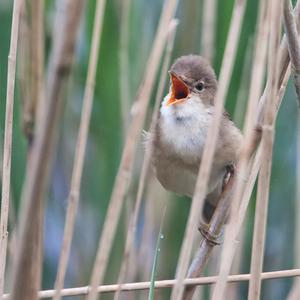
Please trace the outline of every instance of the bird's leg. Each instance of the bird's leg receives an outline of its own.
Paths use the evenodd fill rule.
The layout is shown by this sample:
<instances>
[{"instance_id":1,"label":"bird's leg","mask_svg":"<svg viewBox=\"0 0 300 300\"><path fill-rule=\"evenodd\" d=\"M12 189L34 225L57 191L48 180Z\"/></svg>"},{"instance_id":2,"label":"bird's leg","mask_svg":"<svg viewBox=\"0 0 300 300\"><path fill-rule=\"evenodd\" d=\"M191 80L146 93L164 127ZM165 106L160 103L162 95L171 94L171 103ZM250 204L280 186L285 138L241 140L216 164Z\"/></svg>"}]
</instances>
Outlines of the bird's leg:
<instances>
[{"instance_id":1,"label":"bird's leg","mask_svg":"<svg viewBox=\"0 0 300 300\"><path fill-rule=\"evenodd\" d=\"M223 234L223 230L217 235L212 235L209 230L210 224L210 219L208 223L200 222L198 229L203 237L210 243L213 245L217 245L221 244L221 239ZM223 179L222 188L222 193L221 193L219 198L221 197L228 182L231 176L234 174L235 170L235 166L232 164L225 166L226 172ZM205 203L206 208L209 203ZM214 212L215 210L216 206L215 208L214 206ZM228 220L229 216L226 219Z\"/></svg>"}]
</instances>

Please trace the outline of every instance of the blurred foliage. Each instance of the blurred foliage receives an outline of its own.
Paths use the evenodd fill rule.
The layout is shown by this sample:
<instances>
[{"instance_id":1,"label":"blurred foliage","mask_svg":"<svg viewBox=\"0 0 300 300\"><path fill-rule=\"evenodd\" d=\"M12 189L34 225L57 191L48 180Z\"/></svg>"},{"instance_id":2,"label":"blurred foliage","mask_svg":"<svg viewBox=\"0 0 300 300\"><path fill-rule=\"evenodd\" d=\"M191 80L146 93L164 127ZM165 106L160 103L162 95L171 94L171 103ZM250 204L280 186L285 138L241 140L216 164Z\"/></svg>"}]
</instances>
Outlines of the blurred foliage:
<instances>
[{"instance_id":1,"label":"blurred foliage","mask_svg":"<svg viewBox=\"0 0 300 300\"><path fill-rule=\"evenodd\" d=\"M122 0L107 1L95 91L94 104L81 191L81 199L65 287L86 285L88 282L101 229L120 159L123 143L119 86L119 41L120 35ZM62 237L70 179L82 103L83 90L85 82L95 7L95 0L89 0L87 4L77 47L77 53L71 82L66 89L66 102L55 162L53 168L50 191L48 197L46 216L44 273L43 288L52 288L54 283ZM295 168L296 146L296 119L297 109L293 85L289 85L277 122L270 199L264 271L293 268L293 242L295 195ZM129 38L129 70L130 94L133 102L144 74L147 60L150 51L164 1L131 0ZM167 205L167 216L163 232L165 237L161 244L161 256L158 268L158 279L173 278L190 203L190 200L174 198L173 194L171 198L153 199L156 221L161 217L161 208ZM179 24L172 58L189 53L201 53L200 48L201 33L204 29L201 22L202 0L180 1L177 13ZM245 71L250 76L252 61L248 66L244 63L247 49L253 46L258 4L258 0L248 1L226 107L229 112L233 114L239 89L247 83L242 81L241 73ZM19 208L26 158L26 143L20 128L21 112L20 95L17 81L16 94L12 162L12 191L15 207ZM0 99L1 142L3 138L6 85L7 59L9 46L12 6L13 1L1 0L0 5ZM126 211L134 202L143 148L139 146L135 167L135 173L119 227L110 261L110 267L105 282L111 283L116 281L123 251L127 222ZM216 41L216 54L213 64L218 74L220 69L234 1L230 0L224 1L218 0ZM263 299L284 299L291 285L292 279L277 279L263 282ZM249 272L254 208L254 201L251 201L249 220L246 225L246 238L241 272ZM46 53L51 50L52 29L54 9L53 1L46 0ZM148 245L148 254L153 256L158 228L153 228L153 243ZM240 299L246 299L247 291L247 284L243 282L240 286ZM169 291L165 290L158 293L162 299L168 299ZM139 231L143 232L143 219L147 212L144 205L144 211L141 218ZM139 248L143 234L139 234L136 243ZM140 275L136 280L150 280L150 272L147 279ZM145 298L145 293L139 292L140 299ZM111 299L112 295L105 295L102 299ZM207 295L210 288L206 288Z\"/></svg>"}]
</instances>

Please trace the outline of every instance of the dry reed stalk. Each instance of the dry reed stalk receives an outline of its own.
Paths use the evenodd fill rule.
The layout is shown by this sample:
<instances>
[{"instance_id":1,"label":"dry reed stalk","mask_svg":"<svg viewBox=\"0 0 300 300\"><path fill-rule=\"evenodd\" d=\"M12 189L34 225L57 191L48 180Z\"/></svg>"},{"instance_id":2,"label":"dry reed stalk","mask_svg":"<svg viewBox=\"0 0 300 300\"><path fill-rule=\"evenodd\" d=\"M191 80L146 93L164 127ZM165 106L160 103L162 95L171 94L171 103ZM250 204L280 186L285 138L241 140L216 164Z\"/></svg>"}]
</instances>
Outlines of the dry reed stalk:
<instances>
[{"instance_id":1,"label":"dry reed stalk","mask_svg":"<svg viewBox=\"0 0 300 300\"><path fill-rule=\"evenodd\" d=\"M257 35L255 47L254 60L251 77L251 82L248 102L244 128L245 140L252 142L251 141L250 135L252 135L255 124L256 116L257 105L259 101L262 91L264 80L263 80L265 72L265 64L267 51L268 23L268 13L267 8L266 1L260 1L259 10L259 19L257 29ZM251 146L247 145L245 141L245 147L251 148ZM250 157L245 157L245 161L248 158Z\"/></svg>"},{"instance_id":2,"label":"dry reed stalk","mask_svg":"<svg viewBox=\"0 0 300 300\"><path fill-rule=\"evenodd\" d=\"M12 193L12 189L10 186L9 212L8 213L8 226L11 230L11 231L8 237L9 239L7 245L7 253L6 255L11 259L7 262L11 263L5 267L8 273L6 273L6 281L10 282L10 277L11 265L13 264L15 255L16 243L17 228L16 223L16 213L14 205L14 199ZM3 162L4 161L0 160L0 182L2 185L3 179L2 173L3 169ZM3 144L1 140L0 142L0 156L2 159L3 155Z\"/></svg>"},{"instance_id":3,"label":"dry reed stalk","mask_svg":"<svg viewBox=\"0 0 300 300\"><path fill-rule=\"evenodd\" d=\"M31 76L29 75L30 73L29 45L30 41L30 28L28 13L29 9L28 8L29 5L22 5L20 15L19 33L18 58L17 56L18 70L17 75L20 88L20 96L22 108L22 125L23 133L25 133L26 124L25 120L29 119L27 111L30 111L26 108L28 108L30 101L30 97L29 92L31 86L30 81Z\"/></svg>"},{"instance_id":4,"label":"dry reed stalk","mask_svg":"<svg viewBox=\"0 0 300 300\"><path fill-rule=\"evenodd\" d=\"M233 67L234 60L236 53L241 26L245 9L246 1L236 0L235 4L227 42L223 61L219 81L219 85L215 101L214 118L206 136L212 137L206 140L200 167L194 195L191 206L183 242L180 253L179 261L177 266L176 275L177 282L172 291L171 300L181 299L184 291L183 281L187 271L194 239L197 232L199 212L201 211L206 193L206 188L212 164L215 146L217 141L220 124L223 114L225 98L227 93Z\"/></svg>"},{"instance_id":5,"label":"dry reed stalk","mask_svg":"<svg viewBox=\"0 0 300 300\"><path fill-rule=\"evenodd\" d=\"M69 76L73 61L75 46L75 42L84 5L84 1L78 0L67 0L59 3L64 7L60 12L59 27L55 34L53 41L53 47L49 62L48 79L46 87L46 91L47 99L39 104L37 119L35 130L35 137L32 145L31 168L27 169L26 174L25 183L22 196L22 204L20 224L20 238L14 271L12 299L32 300L37 298L37 291L33 291L35 283L32 283L28 274L34 264L39 264L32 255L36 248L37 239L32 234L32 226L36 221L36 215L35 208L42 205L47 188L50 168L54 151L61 108L63 100L62 93L64 85Z\"/></svg>"},{"instance_id":6,"label":"dry reed stalk","mask_svg":"<svg viewBox=\"0 0 300 300\"><path fill-rule=\"evenodd\" d=\"M241 85L238 92L236 104L233 116L234 123L238 126L242 126L242 120L244 120L246 103L247 103L247 94L249 93L250 79L250 67L252 64L252 57L253 53L252 49L253 43L253 39L249 37L247 44L247 48L245 56L244 61L241 79ZM246 227L247 221L246 218L243 222L244 226L241 227L238 238L241 242L237 247L237 252L234 258L232 269L232 273L238 274L241 268L244 245L246 237ZM238 299L238 293L239 289L238 285L229 285L226 295L227 298L233 300ZM219 260L221 260L221 255L219 255ZM221 252L223 254L223 248Z\"/></svg>"},{"instance_id":7,"label":"dry reed stalk","mask_svg":"<svg viewBox=\"0 0 300 300\"><path fill-rule=\"evenodd\" d=\"M235 104L235 108L233 116L234 123L235 123L237 127L241 128L243 124L243 121L245 118L246 109L248 97L247 96L249 92L250 86L250 66L252 65L253 45L253 40L251 36L248 40L246 52L243 64L243 67L241 77L241 84L238 91L237 95L237 99Z\"/></svg>"},{"instance_id":8,"label":"dry reed stalk","mask_svg":"<svg viewBox=\"0 0 300 300\"><path fill-rule=\"evenodd\" d=\"M96 4L91 49L89 61L87 79L84 93L83 102L80 125L78 135L75 153L71 184L68 200L68 204L61 252L55 284L56 295L52 299L57 300L61 299L61 289L63 288L73 235L75 219L77 212L80 195L80 191L84 160L88 137L88 133L93 103L95 80L97 69L101 36L106 0L98 0Z\"/></svg>"},{"instance_id":9,"label":"dry reed stalk","mask_svg":"<svg viewBox=\"0 0 300 300\"><path fill-rule=\"evenodd\" d=\"M102 234L100 239L95 262L91 278L91 288L90 292L87 296L86 300L95 300L97 296L97 286L102 282L107 265L110 252L114 238L127 186L130 180L135 151L143 125L152 89L163 51L167 36L166 29L174 15L177 4L177 0L167 0L165 3L151 53L146 67L145 76L136 102L134 106L134 110L131 124L126 139L118 172L116 177L115 182L106 216L105 222L103 226Z\"/></svg>"},{"instance_id":10,"label":"dry reed stalk","mask_svg":"<svg viewBox=\"0 0 300 300\"><path fill-rule=\"evenodd\" d=\"M300 269L291 269L289 270L284 270L268 272L263 272L261 279L264 280L278 279L282 278L299 277L300 275ZM209 276L207 277L191 278L187 278L183 281L185 285L205 285L214 284L217 280L217 276ZM125 283L121 285L121 291L128 291L147 290L150 288L151 282L145 282ZM84 287L68 288L62 290L62 297L71 296L75 296L84 295L88 294L90 287L85 285ZM232 283L237 282L246 282L250 280L250 274L238 274L236 275L230 275L228 278L228 282ZM173 279L165 280L155 281L155 289L169 288L173 286L177 281ZM110 293L114 292L118 290L119 286L118 284L114 284L110 285L104 285L97 287L97 293ZM45 290L43 291L39 291L39 299L50 298L55 294L55 290ZM10 295L6 293L3 297L3 299L9 299Z\"/></svg>"},{"instance_id":11,"label":"dry reed stalk","mask_svg":"<svg viewBox=\"0 0 300 300\"><path fill-rule=\"evenodd\" d=\"M300 48L298 34L297 27L293 13L293 9L290 0L284 0L284 8L283 12L284 20L284 29L286 34L289 54L293 74L294 78L294 82L298 99L298 104L300 107Z\"/></svg>"},{"instance_id":12,"label":"dry reed stalk","mask_svg":"<svg viewBox=\"0 0 300 300\"><path fill-rule=\"evenodd\" d=\"M135 206L132 218L130 222L127 234L122 262L118 279L118 283L122 283L124 281L129 260L132 255L132 251L134 246L134 238L136 234L138 219L139 214L146 180L148 175L151 157L153 149L152 143L148 145L150 146L146 149L141 172L138 186L138 190L136 199ZM150 137L153 132L155 128L157 121L160 104L162 99L168 73L167 73L170 63L171 55L173 48L176 30L178 23L177 19L173 19L170 23L168 29L168 35L167 42L166 51L162 67L159 81L159 85L157 91L155 99L155 105L152 114L152 118L150 127L149 131ZM114 300L119 299L119 291L115 295Z\"/></svg>"},{"instance_id":13,"label":"dry reed stalk","mask_svg":"<svg viewBox=\"0 0 300 300\"><path fill-rule=\"evenodd\" d=\"M202 27L201 48L201 54L211 62L213 62L215 54L215 46L216 24L217 2L216 0L205 0L203 3Z\"/></svg>"},{"instance_id":14,"label":"dry reed stalk","mask_svg":"<svg viewBox=\"0 0 300 300\"><path fill-rule=\"evenodd\" d=\"M6 107L5 118L5 126L4 133L2 174L3 178L2 185L1 206L0 235L0 298L2 297L4 288L4 282L6 261L7 245L8 236L7 227L9 211L10 190L11 168L12 141L13 119L14 93L15 88L16 66L16 61L18 40L20 13L23 2L22 0L14 0L12 20L10 46L8 58L7 79Z\"/></svg>"},{"instance_id":15,"label":"dry reed stalk","mask_svg":"<svg viewBox=\"0 0 300 300\"><path fill-rule=\"evenodd\" d=\"M131 0L121 0L120 7L121 5L121 16L120 29L119 52L119 72L120 76L119 80L120 86L120 100L122 116L123 130L123 136L126 137L126 132L128 128L130 105L131 101L129 76L130 72L129 67L129 52L128 54L129 46L129 26L130 14Z\"/></svg>"},{"instance_id":16,"label":"dry reed stalk","mask_svg":"<svg viewBox=\"0 0 300 300\"><path fill-rule=\"evenodd\" d=\"M27 164L26 168L30 169L32 165L32 146L34 138L34 127L38 102L45 98L43 94L44 90L44 0L31 0L28 4L26 9L23 5L23 10L28 9L27 17L28 19L29 15L31 20L27 19L28 24L28 32L29 40L27 44L28 48L28 58L23 56L23 59L28 59L29 81L24 83L29 84L28 97L24 99L24 104L22 113L23 131L27 139L28 148L27 157ZM36 242L33 246L32 256L31 261L37 261L31 265L32 271L28 268L27 273L28 278L27 280L32 282L31 292L36 294L40 287L42 274L42 264L44 221L44 206L42 201L35 206L35 217L32 221L31 235L33 236Z\"/></svg>"},{"instance_id":17,"label":"dry reed stalk","mask_svg":"<svg viewBox=\"0 0 300 300\"><path fill-rule=\"evenodd\" d=\"M283 1L279 0L275 1L269 1L268 9L270 13L270 25L268 72L268 87L262 130L262 141L261 139L262 153L261 166L258 178L257 198L256 202L255 219L253 238L251 262L251 276L249 285L248 298L251 299L260 299L261 289L261 275L263 264L266 229L269 196L272 160L274 137L274 122L276 111L274 108L274 103L277 95L279 76L279 67L277 63L279 56L279 52L281 28L281 18Z\"/></svg>"},{"instance_id":18,"label":"dry reed stalk","mask_svg":"<svg viewBox=\"0 0 300 300\"><path fill-rule=\"evenodd\" d=\"M10 258L9 259L7 263L6 268L7 271L4 270L4 275L7 274L4 277L6 282L10 282L11 272L12 266L14 262L15 254L15 249L17 249L17 238L16 213L14 205L14 200L12 192L12 188L10 186L10 193L8 219L8 226L10 229L10 233L8 237L8 241L7 245L6 256ZM3 162L4 161L0 160L0 182L2 185L3 179L2 173L3 169ZM3 144L1 140L0 142L0 156L2 159L3 155Z\"/></svg>"},{"instance_id":19,"label":"dry reed stalk","mask_svg":"<svg viewBox=\"0 0 300 300\"><path fill-rule=\"evenodd\" d=\"M42 98L42 93L44 86L44 80L43 76L44 72L44 1L32 0L23 6L24 15L23 17L25 19L20 26L25 27L25 31L27 31L27 37L23 38L23 43L21 46L28 48L22 50L26 52L20 58L20 63L28 65L26 72L23 76L25 76L23 85L28 85L29 89L28 93L24 95L22 117L22 127L29 144L29 149L33 138L34 124L35 123L36 109L38 105L38 101ZM25 38L28 38L28 41L24 41ZM29 72L29 78L27 77Z\"/></svg>"}]
</instances>

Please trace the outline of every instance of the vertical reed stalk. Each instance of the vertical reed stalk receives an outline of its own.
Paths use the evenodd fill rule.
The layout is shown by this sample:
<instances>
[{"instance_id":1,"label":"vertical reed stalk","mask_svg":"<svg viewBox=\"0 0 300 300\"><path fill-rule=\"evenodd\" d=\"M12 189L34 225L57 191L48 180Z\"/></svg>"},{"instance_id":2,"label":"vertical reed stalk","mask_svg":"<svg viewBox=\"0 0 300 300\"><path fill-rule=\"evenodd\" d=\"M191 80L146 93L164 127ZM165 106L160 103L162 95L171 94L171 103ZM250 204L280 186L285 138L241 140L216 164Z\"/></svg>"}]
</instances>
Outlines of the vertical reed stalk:
<instances>
[{"instance_id":1,"label":"vertical reed stalk","mask_svg":"<svg viewBox=\"0 0 300 300\"><path fill-rule=\"evenodd\" d=\"M55 288L56 292L53 298L55 300L61 300L61 290L63 287L70 251L74 228L75 219L78 207L82 174L83 170L84 160L88 136L88 131L90 122L93 103L95 80L98 62L100 44L102 29L103 19L105 8L105 0L98 0L96 6L92 39L91 51L89 61L88 71L86 85L84 94L81 118L75 153L71 185L68 200L68 205L65 223L64 233L61 252L55 284Z\"/></svg>"},{"instance_id":2,"label":"vertical reed stalk","mask_svg":"<svg viewBox=\"0 0 300 300\"><path fill-rule=\"evenodd\" d=\"M203 11L202 20L203 18L202 27L201 50L201 54L206 58L212 63L213 63L215 55L215 47L216 25L217 2L216 0L204 0L203 5Z\"/></svg>"},{"instance_id":3,"label":"vertical reed stalk","mask_svg":"<svg viewBox=\"0 0 300 300\"><path fill-rule=\"evenodd\" d=\"M95 300L97 297L97 287L103 280L116 230L127 186L130 180L134 156L136 147L143 125L147 108L150 98L151 92L160 62L167 36L166 28L176 12L177 0L167 0L163 10L151 53L146 68L145 77L139 93L138 98L135 104L135 112L127 136L118 172L116 177L115 182L106 216L105 222L103 226L102 234L100 239L95 262L90 283L91 287L90 292L85 299L89 300Z\"/></svg>"},{"instance_id":4,"label":"vertical reed stalk","mask_svg":"<svg viewBox=\"0 0 300 300\"><path fill-rule=\"evenodd\" d=\"M16 61L18 40L19 26L20 14L23 1L21 0L14 0L12 20L11 31L10 47L8 59L7 80L6 106L5 119L3 161L2 168L3 166L2 174L3 178L2 185L1 206L0 235L0 299L3 295L6 260L8 235L7 228L9 210L10 190L11 168L12 139L13 121L14 93L15 88L16 66Z\"/></svg>"},{"instance_id":5,"label":"vertical reed stalk","mask_svg":"<svg viewBox=\"0 0 300 300\"><path fill-rule=\"evenodd\" d=\"M24 133L27 139L29 147L29 153L34 134L34 125L38 103L42 97L42 93L44 86L44 80L43 76L44 72L44 0L32 0L23 6L23 21L21 25L24 33L25 33L25 37L20 37L22 40L22 44L20 43L21 52L22 56L19 54L20 64L24 64L25 66L22 76L23 84L23 89L26 89L27 84L28 93L24 92L23 99L22 124Z\"/></svg>"},{"instance_id":6,"label":"vertical reed stalk","mask_svg":"<svg viewBox=\"0 0 300 300\"><path fill-rule=\"evenodd\" d=\"M176 277L177 281L172 291L171 299L173 300L182 298L184 290L183 281L186 275L193 245L194 237L197 232L199 212L201 211L206 193L206 188L211 168L215 148L218 136L219 129L222 116L223 116L224 104L231 76L239 38L241 26L246 5L246 1L236 0L229 33L225 51L221 70L219 82L219 87L216 95L214 117L207 135L212 138L206 140L200 167L194 195L191 206L185 233L176 272ZM188 293L186 299L190 299L194 291ZM207 256L203 255L203 262L206 262Z\"/></svg>"},{"instance_id":7,"label":"vertical reed stalk","mask_svg":"<svg viewBox=\"0 0 300 300\"><path fill-rule=\"evenodd\" d=\"M20 66L19 71L20 74L19 79L21 88L22 110L22 124L23 132L27 140L28 147L26 168L31 169L32 146L34 138L34 127L37 108L40 101L44 98L43 94L44 86L44 0L30 0L22 7L20 29L20 38L18 60ZM31 282L36 285L32 290L38 290L41 279L42 253L43 243L44 221L44 208L42 203L35 207L36 213L36 217L33 221L31 234L35 237L36 243L32 252L33 259L39 262L30 266L34 269L28 271L28 276L31 276Z\"/></svg>"},{"instance_id":8,"label":"vertical reed stalk","mask_svg":"<svg viewBox=\"0 0 300 300\"><path fill-rule=\"evenodd\" d=\"M247 105L248 98L247 96L249 92L250 88L250 84L251 68L253 56L253 46L254 42L252 37L250 37L247 42L247 48L243 64L243 68L241 76L241 84L238 91L237 95L237 99L235 104L235 108L233 116L234 123L235 123L237 127L241 128L243 126L243 122L245 118L246 109Z\"/></svg>"},{"instance_id":9,"label":"vertical reed stalk","mask_svg":"<svg viewBox=\"0 0 300 300\"><path fill-rule=\"evenodd\" d=\"M35 289L36 283L31 282L30 277L27 272L31 270L33 265L38 263L33 255L38 243L36 236L32 235L32 226L37 220L35 208L43 204L44 199L48 184L48 179L55 146L63 99L62 94L64 85L69 77L73 61L76 38L85 1L77 0L67 0L58 2L64 8L60 11L59 25L53 41L53 49L50 57L46 91L47 99L39 104L38 110L37 121L35 128L35 137L32 145L31 166L26 172L25 184L22 196L22 205L20 223L20 238L14 271L12 299L17 300L32 300L37 299L38 295Z\"/></svg>"},{"instance_id":10,"label":"vertical reed stalk","mask_svg":"<svg viewBox=\"0 0 300 300\"><path fill-rule=\"evenodd\" d=\"M146 150L139 182L137 196L133 216L128 229L123 257L122 264L119 274L118 283L122 283L124 281L129 260L132 255L132 250L134 246L134 239L136 232L141 203L146 180L149 171L150 159L153 151L152 147L152 143L150 141L149 146ZM156 126L159 108L162 99L167 77L167 72L169 67L171 55L173 48L174 40L175 36L175 32L178 22L177 20L171 20L168 31L168 39L167 44L166 51L163 63L158 87L155 99L155 105L152 114L152 118L149 132L150 138ZM119 291L115 295L115 300L119 299Z\"/></svg>"},{"instance_id":11,"label":"vertical reed stalk","mask_svg":"<svg viewBox=\"0 0 300 300\"><path fill-rule=\"evenodd\" d=\"M34 126L36 117L36 113L39 102L44 98L43 91L44 93L44 0L32 0L28 3L30 20L28 20L29 26L28 61L29 59L29 94L25 101L22 114L23 114L23 131L26 136L28 145L27 162L26 168L30 169L32 165L32 146L34 138ZM32 221L32 228L31 233L36 242L33 246L32 256L31 260L36 262L31 265L32 271L28 268L26 277L28 281L32 281L32 293L39 290L41 283L43 254L44 211L44 206L42 201L35 206L35 217ZM24 56L23 59L27 59Z\"/></svg>"},{"instance_id":12,"label":"vertical reed stalk","mask_svg":"<svg viewBox=\"0 0 300 300\"><path fill-rule=\"evenodd\" d=\"M249 93L250 77L250 68L252 59L253 51L253 39L249 38L248 40L246 53L245 55L242 73L241 82L238 93L237 98L236 104L233 117L234 122L238 127L242 127L242 120L244 120L245 114L245 109L247 105L247 94ZM239 245L237 245L237 251L233 261L232 272L238 274L241 268L242 263L242 259L244 247L246 236L246 218L243 223L244 223L237 239L241 241ZM239 285L229 285L227 290L226 297L232 300L238 300ZM221 260L222 255L220 255L219 258ZM224 253L222 251L220 254Z\"/></svg>"},{"instance_id":13,"label":"vertical reed stalk","mask_svg":"<svg viewBox=\"0 0 300 300\"><path fill-rule=\"evenodd\" d=\"M277 63L279 56L280 35L282 7L283 2L280 0L275 1L271 0L268 5L271 16L269 25L270 27L269 50L268 73L268 82L269 82L264 116L263 121L263 131L261 145L262 143L262 163L258 179L257 202L256 200L255 220L253 241L251 263L251 276L249 286L248 299L260 299L261 287L261 276L263 263L266 229L268 205L272 160L272 153L274 138L274 120L276 111L274 109L274 104L277 93L279 77L279 67Z\"/></svg>"}]
</instances>

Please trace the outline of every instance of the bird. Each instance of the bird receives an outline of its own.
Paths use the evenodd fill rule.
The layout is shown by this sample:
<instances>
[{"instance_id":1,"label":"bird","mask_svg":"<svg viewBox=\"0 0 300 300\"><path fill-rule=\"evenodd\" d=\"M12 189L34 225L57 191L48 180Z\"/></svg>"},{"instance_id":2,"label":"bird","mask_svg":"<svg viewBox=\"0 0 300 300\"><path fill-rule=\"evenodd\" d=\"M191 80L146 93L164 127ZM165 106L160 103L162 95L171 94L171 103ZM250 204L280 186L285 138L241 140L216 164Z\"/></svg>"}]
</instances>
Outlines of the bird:
<instances>
[{"instance_id":1,"label":"bird","mask_svg":"<svg viewBox=\"0 0 300 300\"><path fill-rule=\"evenodd\" d=\"M158 180L165 189L181 196L193 197L199 169L205 142L214 113L217 88L217 81L215 73L208 61L201 56L191 54L182 56L176 59L169 71L170 79L170 85L168 93L162 101L155 127L149 139L152 144L151 164ZM229 170L236 164L238 157L242 140L242 133L230 118L225 109L221 121L220 129L213 160L210 177L208 181L207 192L202 212L202 216L205 222L209 223L215 210Z\"/></svg>"}]
</instances>

